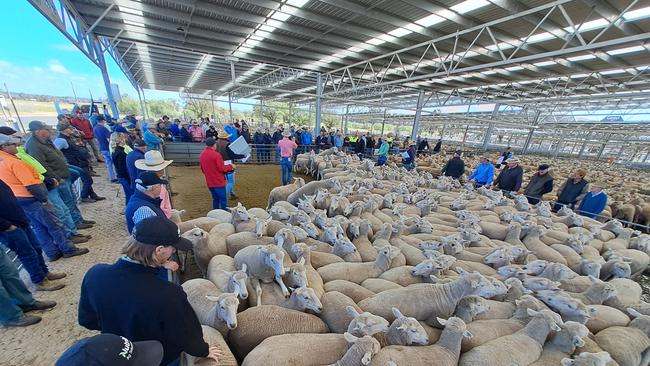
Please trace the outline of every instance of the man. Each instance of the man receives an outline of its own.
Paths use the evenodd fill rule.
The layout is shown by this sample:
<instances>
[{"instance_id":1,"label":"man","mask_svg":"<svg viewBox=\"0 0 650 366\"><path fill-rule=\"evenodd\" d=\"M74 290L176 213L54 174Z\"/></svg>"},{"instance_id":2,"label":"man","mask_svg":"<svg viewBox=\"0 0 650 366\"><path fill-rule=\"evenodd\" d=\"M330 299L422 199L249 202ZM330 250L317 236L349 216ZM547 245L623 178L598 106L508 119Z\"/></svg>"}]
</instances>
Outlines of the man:
<instances>
[{"instance_id":1,"label":"man","mask_svg":"<svg viewBox=\"0 0 650 366\"><path fill-rule=\"evenodd\" d=\"M589 182L584 178L588 172L584 169L579 169L575 172L573 177L569 177L565 183L558 189L556 203L553 208L554 213L555 212L565 205L570 206L568 207L573 208L578 201L581 201L589 190Z\"/></svg>"},{"instance_id":2,"label":"man","mask_svg":"<svg viewBox=\"0 0 650 366\"><path fill-rule=\"evenodd\" d=\"M131 233L136 223L147 217L155 216L166 217L160 206L161 204L160 193L162 184L167 184L167 181L163 180L153 171L148 171L140 174L135 181L135 190L128 203L125 212L128 232Z\"/></svg>"},{"instance_id":3,"label":"man","mask_svg":"<svg viewBox=\"0 0 650 366\"><path fill-rule=\"evenodd\" d=\"M239 136L239 131L235 123L231 122L225 126L224 129L226 133L230 135L228 139L229 142L234 142Z\"/></svg>"},{"instance_id":4,"label":"man","mask_svg":"<svg viewBox=\"0 0 650 366\"><path fill-rule=\"evenodd\" d=\"M381 145L380 146L378 152L378 157L377 164L378 166L382 166L386 163L390 146L387 141L380 138Z\"/></svg>"},{"instance_id":5,"label":"man","mask_svg":"<svg viewBox=\"0 0 650 366\"><path fill-rule=\"evenodd\" d=\"M130 179L132 188L134 188L135 180L143 171L139 170L135 165L136 160L144 159L144 155L147 150L147 146L145 142L140 139L136 139L133 144L133 150L127 154L126 160L126 164Z\"/></svg>"},{"instance_id":6,"label":"man","mask_svg":"<svg viewBox=\"0 0 650 366\"><path fill-rule=\"evenodd\" d=\"M311 150L311 146L309 146L313 144L313 137L311 133L307 128L306 126L303 126L301 136L301 140L302 150L303 152L307 152Z\"/></svg>"},{"instance_id":7,"label":"man","mask_svg":"<svg viewBox=\"0 0 650 366\"><path fill-rule=\"evenodd\" d=\"M333 145L337 147L340 150L342 150L343 144L343 139L340 131L337 131L333 137L332 139Z\"/></svg>"},{"instance_id":8,"label":"man","mask_svg":"<svg viewBox=\"0 0 650 366\"><path fill-rule=\"evenodd\" d=\"M497 169L500 168L503 163L507 161L506 160L511 158L513 157L513 153L511 151L511 147L508 146L498 159L497 162L496 167Z\"/></svg>"},{"instance_id":9,"label":"man","mask_svg":"<svg viewBox=\"0 0 650 366\"><path fill-rule=\"evenodd\" d=\"M282 132L283 139L278 143L279 149L280 147L281 163L282 185L286 185L290 183L292 179L292 159L294 151L297 147L296 143L288 138L292 136L288 131Z\"/></svg>"},{"instance_id":10,"label":"man","mask_svg":"<svg viewBox=\"0 0 650 366\"><path fill-rule=\"evenodd\" d=\"M234 161L235 155L229 147L230 143L229 141L232 136L224 131L219 131L218 136L217 134L218 139L216 143L216 150L222 157L226 161ZM235 173L236 172L232 171L225 174L227 182L226 187L226 193L232 200L237 198L234 191L235 181Z\"/></svg>"},{"instance_id":11,"label":"man","mask_svg":"<svg viewBox=\"0 0 650 366\"><path fill-rule=\"evenodd\" d=\"M326 149L328 148L329 143L327 134L325 130L321 130L321 134L317 137L315 142L317 146L319 151Z\"/></svg>"},{"instance_id":12,"label":"man","mask_svg":"<svg viewBox=\"0 0 650 366\"><path fill-rule=\"evenodd\" d=\"M265 149L264 142L264 136L260 129L258 129L254 132L253 137L253 141L256 154L257 163L262 163L265 155L264 153Z\"/></svg>"},{"instance_id":13,"label":"man","mask_svg":"<svg viewBox=\"0 0 650 366\"><path fill-rule=\"evenodd\" d=\"M263 148L263 161L266 162L270 162L270 153L271 149L270 145L274 144L273 143L273 140L269 130L269 128L265 128L264 132L262 136L262 140L264 145Z\"/></svg>"},{"instance_id":14,"label":"man","mask_svg":"<svg viewBox=\"0 0 650 366\"><path fill-rule=\"evenodd\" d=\"M158 135L156 131L156 127L153 122L148 122L147 127L143 135L143 139L147 145L147 150L161 150L162 140Z\"/></svg>"},{"instance_id":15,"label":"man","mask_svg":"<svg viewBox=\"0 0 650 366\"><path fill-rule=\"evenodd\" d=\"M26 164L16 157L17 145L20 140L12 136L0 135L0 179L10 188L29 220L43 248L50 261L55 261L62 257L67 258L85 254L90 251L85 248L76 248L69 240L61 222L56 217L48 202L47 186L40 180L39 175L32 167Z\"/></svg>"},{"instance_id":16,"label":"man","mask_svg":"<svg viewBox=\"0 0 650 366\"><path fill-rule=\"evenodd\" d=\"M105 119L98 119L96 124L93 130L95 137L99 145L100 152L104 158L106 165L108 173L108 177L109 181L114 183L118 181L117 180L113 167L109 145L111 132L105 125Z\"/></svg>"},{"instance_id":17,"label":"man","mask_svg":"<svg viewBox=\"0 0 650 366\"><path fill-rule=\"evenodd\" d=\"M119 183L122 185L125 197L125 204L127 204L133 192L131 184L131 180L129 174L126 162L127 154L125 151L125 142L122 140L116 140L111 159L115 168L116 175Z\"/></svg>"},{"instance_id":18,"label":"man","mask_svg":"<svg viewBox=\"0 0 650 366\"><path fill-rule=\"evenodd\" d=\"M441 172L442 172L444 176L449 176L455 179L459 179L463 175L465 171L465 165L463 160L461 159L460 154L455 153L451 159L447 161Z\"/></svg>"},{"instance_id":19,"label":"man","mask_svg":"<svg viewBox=\"0 0 650 366\"><path fill-rule=\"evenodd\" d=\"M478 188L478 187L485 186L490 187L492 183L494 176L494 167L486 156L479 156L479 163L473 172L468 178L469 181L474 181L474 186Z\"/></svg>"},{"instance_id":20,"label":"man","mask_svg":"<svg viewBox=\"0 0 650 366\"><path fill-rule=\"evenodd\" d=\"M157 341L148 341L132 342L124 337L112 334L99 334L94 336L82 339L74 344L65 351L57 361L55 366L102 366L106 365L123 366L144 366L159 365L164 355L163 345Z\"/></svg>"},{"instance_id":21,"label":"man","mask_svg":"<svg viewBox=\"0 0 650 366\"><path fill-rule=\"evenodd\" d=\"M180 120L178 119L174 119L173 123L170 125L169 130L172 136L173 141L178 141L178 138L179 140L181 136L180 125Z\"/></svg>"},{"instance_id":22,"label":"man","mask_svg":"<svg viewBox=\"0 0 650 366\"><path fill-rule=\"evenodd\" d=\"M283 130L281 125L279 125L274 133L273 132L272 139L273 143L275 146L275 161L276 163L280 162L280 150L278 144L282 139L282 134Z\"/></svg>"},{"instance_id":23,"label":"man","mask_svg":"<svg viewBox=\"0 0 650 366\"><path fill-rule=\"evenodd\" d=\"M78 108L75 117L71 120L71 124L76 128L82 133L82 137L86 145L89 145L97 161L98 162L104 162L100 157L98 148L94 140L94 135L93 128L89 120L84 117L82 112L80 108ZM104 116L97 116L98 119Z\"/></svg>"},{"instance_id":24,"label":"man","mask_svg":"<svg viewBox=\"0 0 650 366\"><path fill-rule=\"evenodd\" d=\"M537 204L541 200L543 195L552 191L553 187L553 182L554 178L549 172L550 165L546 164L542 164L538 166L538 172L534 174L531 178L529 183L524 191L524 195L526 195L527 199L530 204Z\"/></svg>"},{"instance_id":25,"label":"man","mask_svg":"<svg viewBox=\"0 0 650 366\"><path fill-rule=\"evenodd\" d=\"M442 139L439 139L433 149L434 154L435 153L439 153L441 151ZM428 147L428 142L427 145ZM426 139L425 140L426 142Z\"/></svg>"},{"instance_id":26,"label":"man","mask_svg":"<svg viewBox=\"0 0 650 366\"><path fill-rule=\"evenodd\" d=\"M200 155L200 168L203 173L209 190L212 197L213 205L213 209L222 209L227 210L226 179L225 174L234 170L235 166L231 164L226 165L220 153L216 151L216 140L213 138L209 138L205 140L206 147Z\"/></svg>"},{"instance_id":27,"label":"man","mask_svg":"<svg viewBox=\"0 0 650 366\"><path fill-rule=\"evenodd\" d=\"M140 171L155 172L161 179L164 175L164 171L174 160L165 160L160 152L156 150L146 152L143 159L136 160L135 164L136 168ZM165 183L161 187L160 196L161 202L160 207L167 218L172 218L172 210L170 194Z\"/></svg>"},{"instance_id":28,"label":"man","mask_svg":"<svg viewBox=\"0 0 650 366\"><path fill-rule=\"evenodd\" d=\"M192 142L202 142L205 138L205 132L201 126L200 127L198 123L195 119L188 131L192 137Z\"/></svg>"},{"instance_id":29,"label":"man","mask_svg":"<svg viewBox=\"0 0 650 366\"><path fill-rule=\"evenodd\" d=\"M169 259L176 250L188 251L192 248L191 242L181 237L178 226L164 217L150 217L139 222L123 250L124 255L113 264L98 264L89 269L82 282L79 306L79 324L89 329L123 336L133 341L157 340L163 345L164 356L160 365L176 364L182 351L196 357L208 357L216 360L219 355L218 347L212 348L204 341L201 326L194 311L188 301L187 296L181 287L162 280L157 276L159 268L169 265Z\"/></svg>"},{"instance_id":30,"label":"man","mask_svg":"<svg viewBox=\"0 0 650 366\"><path fill-rule=\"evenodd\" d=\"M603 211L607 204L608 198L603 189L605 186L603 183L595 182L591 184L589 191L580 202L577 212L581 215L587 217L594 219Z\"/></svg>"},{"instance_id":31,"label":"man","mask_svg":"<svg viewBox=\"0 0 650 366\"><path fill-rule=\"evenodd\" d=\"M430 148L428 142L429 141L425 138L423 138L419 143L417 148L417 152L420 154L425 152L425 150L429 150Z\"/></svg>"},{"instance_id":32,"label":"man","mask_svg":"<svg viewBox=\"0 0 650 366\"><path fill-rule=\"evenodd\" d=\"M408 147L405 153L407 155L403 155L403 167L410 171L415 168L416 158L416 151L415 149L416 141L409 141L408 143Z\"/></svg>"},{"instance_id":33,"label":"man","mask_svg":"<svg viewBox=\"0 0 650 366\"><path fill-rule=\"evenodd\" d=\"M505 192L503 194L510 196L512 192L517 192L521 187L523 180L523 169L519 166L519 162L520 162L518 158L511 158L506 161L507 166L502 170L495 181L495 189L499 189Z\"/></svg>"},{"instance_id":34,"label":"man","mask_svg":"<svg viewBox=\"0 0 650 366\"><path fill-rule=\"evenodd\" d=\"M31 121L28 126L33 135L26 141L25 146L27 153L39 162L47 171L43 174L46 179L53 179L56 185L49 188L48 196L54 205L58 216L63 217L74 226L68 230L70 235L74 235L76 229L88 228L96 222L83 219L72 190L72 183L70 179L70 171L65 157L62 152L55 147L50 140L52 134L50 128L41 121Z\"/></svg>"},{"instance_id":35,"label":"man","mask_svg":"<svg viewBox=\"0 0 650 366\"><path fill-rule=\"evenodd\" d=\"M35 234L30 226L30 222L15 197L9 186L0 180L0 213L0 242L8 248L15 252L18 258L29 275L31 281L39 291L54 291L63 288L64 284L50 282L66 277L66 273L58 273L50 272L43 258L41 245Z\"/></svg>"},{"instance_id":36,"label":"man","mask_svg":"<svg viewBox=\"0 0 650 366\"><path fill-rule=\"evenodd\" d=\"M36 301L21 279L15 265L4 250L0 250L0 325L7 327L23 327L35 324L42 320L40 316L26 315L25 313L32 311L44 310L52 308L57 305L55 301Z\"/></svg>"}]
</instances>

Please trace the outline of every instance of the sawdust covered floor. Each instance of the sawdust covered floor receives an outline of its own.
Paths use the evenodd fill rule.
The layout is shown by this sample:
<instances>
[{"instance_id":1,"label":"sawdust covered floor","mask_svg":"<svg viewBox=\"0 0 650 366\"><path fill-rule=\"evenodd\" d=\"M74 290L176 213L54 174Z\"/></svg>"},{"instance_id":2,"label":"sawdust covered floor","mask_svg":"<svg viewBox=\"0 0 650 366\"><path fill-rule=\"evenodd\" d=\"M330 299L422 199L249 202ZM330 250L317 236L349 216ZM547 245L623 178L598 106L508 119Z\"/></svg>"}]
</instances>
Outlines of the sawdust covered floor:
<instances>
[{"instance_id":1,"label":"sawdust covered floor","mask_svg":"<svg viewBox=\"0 0 650 366\"><path fill-rule=\"evenodd\" d=\"M172 189L175 194L172 198L174 208L187 210L182 219L187 220L204 216L212 209L212 202L210 194L207 188L203 174L198 166L173 166L169 168L169 172ZM270 191L281 184L281 173L279 165L254 165L238 164L234 191L238 198L234 200L229 199L228 206L235 206L239 201L247 208L259 207L265 209ZM306 182L313 181L312 177L298 175L294 173L294 177L302 176Z\"/></svg>"}]
</instances>

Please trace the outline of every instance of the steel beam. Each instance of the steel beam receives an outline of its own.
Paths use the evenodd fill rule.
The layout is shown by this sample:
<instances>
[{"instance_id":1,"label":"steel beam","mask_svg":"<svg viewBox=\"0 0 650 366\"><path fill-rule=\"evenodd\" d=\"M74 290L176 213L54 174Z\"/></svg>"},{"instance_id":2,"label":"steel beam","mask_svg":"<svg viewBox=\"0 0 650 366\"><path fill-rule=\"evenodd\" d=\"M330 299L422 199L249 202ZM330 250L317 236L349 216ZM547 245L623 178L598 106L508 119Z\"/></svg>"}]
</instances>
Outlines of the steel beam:
<instances>
[{"instance_id":1,"label":"steel beam","mask_svg":"<svg viewBox=\"0 0 650 366\"><path fill-rule=\"evenodd\" d=\"M105 88L108 101L111 108L112 116L114 118L119 119L119 111L116 104L114 96L112 92L110 78L108 74L107 67L103 53L100 49L96 49L96 54L99 62L99 66L102 76ZM97 42L94 43L95 47L100 47L99 42L96 41L96 38L92 38Z\"/></svg>"},{"instance_id":2,"label":"steel beam","mask_svg":"<svg viewBox=\"0 0 650 366\"><path fill-rule=\"evenodd\" d=\"M424 102L424 91L421 90L418 95L417 105L416 112L414 117L414 121L411 133L411 140L415 140L419 131L421 114Z\"/></svg>"},{"instance_id":3,"label":"steel beam","mask_svg":"<svg viewBox=\"0 0 650 366\"><path fill-rule=\"evenodd\" d=\"M319 133L321 125L322 109L321 101L323 90L322 75L319 73L317 76L316 90L315 113L315 133Z\"/></svg>"}]
</instances>

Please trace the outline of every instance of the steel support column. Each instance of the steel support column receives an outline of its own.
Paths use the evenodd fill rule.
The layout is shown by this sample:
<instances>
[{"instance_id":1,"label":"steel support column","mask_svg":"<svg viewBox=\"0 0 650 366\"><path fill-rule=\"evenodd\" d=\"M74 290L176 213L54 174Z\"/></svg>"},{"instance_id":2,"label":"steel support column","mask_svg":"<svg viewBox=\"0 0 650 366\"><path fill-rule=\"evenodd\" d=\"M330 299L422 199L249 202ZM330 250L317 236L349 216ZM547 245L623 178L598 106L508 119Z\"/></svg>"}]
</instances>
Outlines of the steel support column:
<instances>
[{"instance_id":1,"label":"steel support column","mask_svg":"<svg viewBox=\"0 0 650 366\"><path fill-rule=\"evenodd\" d=\"M232 93L230 92L228 92L228 97L229 115L229 121L231 124L234 120L233 121L232 104Z\"/></svg>"},{"instance_id":2,"label":"steel support column","mask_svg":"<svg viewBox=\"0 0 650 366\"><path fill-rule=\"evenodd\" d=\"M387 108L384 108L383 116L382 120L382 124L381 133L383 137L384 132L386 116Z\"/></svg>"},{"instance_id":3,"label":"steel support column","mask_svg":"<svg viewBox=\"0 0 650 366\"><path fill-rule=\"evenodd\" d=\"M416 140L417 135L419 131L419 129L422 107L423 109L424 99L424 91L420 90L418 97L416 111L414 119L414 122L411 133L411 140ZM382 131L383 129L383 121L382 123ZM384 114L384 121L385 119L385 112Z\"/></svg>"},{"instance_id":4,"label":"steel support column","mask_svg":"<svg viewBox=\"0 0 650 366\"><path fill-rule=\"evenodd\" d=\"M264 106L263 99L260 99L259 117L260 124L264 123L263 122L263 112Z\"/></svg>"},{"instance_id":5,"label":"steel support column","mask_svg":"<svg viewBox=\"0 0 650 366\"><path fill-rule=\"evenodd\" d=\"M212 111L212 115L213 121L216 121L215 105L214 102L214 94L211 94L211 99Z\"/></svg>"},{"instance_id":6,"label":"steel support column","mask_svg":"<svg viewBox=\"0 0 650 366\"><path fill-rule=\"evenodd\" d=\"M316 93L315 110L315 131L320 131L321 126L322 108L321 103L321 99L323 92L322 74L319 73L317 77Z\"/></svg>"},{"instance_id":7,"label":"steel support column","mask_svg":"<svg viewBox=\"0 0 650 366\"><path fill-rule=\"evenodd\" d=\"M530 146L535 129L538 124L541 113L540 109L539 111L538 109L534 118L533 125L529 130L527 137L525 141L524 146L522 151L522 155L524 155L527 153Z\"/></svg>"},{"instance_id":8,"label":"steel support column","mask_svg":"<svg viewBox=\"0 0 650 366\"><path fill-rule=\"evenodd\" d=\"M345 120L344 124L343 129L342 128L344 134L347 135L348 133L348 128L349 110L349 105L346 105L346 109Z\"/></svg>"},{"instance_id":9,"label":"steel support column","mask_svg":"<svg viewBox=\"0 0 650 366\"><path fill-rule=\"evenodd\" d=\"M136 92L137 91L140 104L141 108L142 116L143 119L147 117L146 116L145 105L144 105L141 93L140 87L136 88Z\"/></svg>"},{"instance_id":10,"label":"steel support column","mask_svg":"<svg viewBox=\"0 0 650 366\"><path fill-rule=\"evenodd\" d=\"M601 159L605 148L611 137L611 133L609 134L608 134L605 140L602 144L597 155L597 159Z\"/></svg>"},{"instance_id":11,"label":"steel support column","mask_svg":"<svg viewBox=\"0 0 650 366\"><path fill-rule=\"evenodd\" d=\"M309 106L308 119L308 130L312 129L311 128L312 112L312 105L310 102ZM316 134L316 131L315 132Z\"/></svg>"},{"instance_id":12,"label":"steel support column","mask_svg":"<svg viewBox=\"0 0 650 366\"><path fill-rule=\"evenodd\" d=\"M585 137L582 145L580 150L578 154L578 156L580 159L583 155L585 149L588 142L588 140L591 136L591 133L587 133Z\"/></svg>"},{"instance_id":13,"label":"steel support column","mask_svg":"<svg viewBox=\"0 0 650 366\"><path fill-rule=\"evenodd\" d=\"M142 99L144 103L144 110L146 114L146 117L144 118L149 118L149 110L147 105L146 96L144 91L141 87Z\"/></svg>"},{"instance_id":14,"label":"steel support column","mask_svg":"<svg viewBox=\"0 0 650 366\"><path fill-rule=\"evenodd\" d=\"M643 163L647 162L649 157L650 157L650 151L649 149L645 156L643 160L642 161Z\"/></svg>"},{"instance_id":15,"label":"steel support column","mask_svg":"<svg viewBox=\"0 0 650 366\"><path fill-rule=\"evenodd\" d=\"M469 122L466 126L463 137L462 142L462 146L464 146L465 145L468 132L469 126Z\"/></svg>"},{"instance_id":16,"label":"steel support column","mask_svg":"<svg viewBox=\"0 0 650 366\"><path fill-rule=\"evenodd\" d=\"M113 118L119 119L119 112L112 92L110 79L108 74L107 67L103 52L101 48L101 45L95 37L93 37L95 41L96 54L103 80L106 91L108 102L110 106Z\"/></svg>"},{"instance_id":17,"label":"steel support column","mask_svg":"<svg viewBox=\"0 0 650 366\"><path fill-rule=\"evenodd\" d=\"M490 121L488 125L488 128L485 134L482 145L482 149L483 151L487 151L491 136L494 129L494 122ZM493 120L495 119L498 113L500 107L500 103L496 103L494 108L492 112L490 119Z\"/></svg>"}]
</instances>

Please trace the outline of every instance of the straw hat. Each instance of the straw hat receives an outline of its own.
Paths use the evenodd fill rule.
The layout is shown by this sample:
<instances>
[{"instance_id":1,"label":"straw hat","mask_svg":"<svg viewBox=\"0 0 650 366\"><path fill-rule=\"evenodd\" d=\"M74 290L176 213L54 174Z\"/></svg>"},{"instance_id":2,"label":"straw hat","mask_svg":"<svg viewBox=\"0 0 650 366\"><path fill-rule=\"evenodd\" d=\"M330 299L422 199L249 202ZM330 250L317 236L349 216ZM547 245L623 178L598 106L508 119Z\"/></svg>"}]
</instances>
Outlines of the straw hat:
<instances>
[{"instance_id":1,"label":"straw hat","mask_svg":"<svg viewBox=\"0 0 650 366\"><path fill-rule=\"evenodd\" d=\"M164 160L161 153L156 150L153 150L145 152L144 159L139 159L135 161L135 167L140 170L149 171L159 171L164 169L174 161L172 160Z\"/></svg>"},{"instance_id":2,"label":"straw hat","mask_svg":"<svg viewBox=\"0 0 650 366\"><path fill-rule=\"evenodd\" d=\"M506 163L520 163L520 160L518 158L514 157L508 159L507 158Z\"/></svg>"},{"instance_id":3,"label":"straw hat","mask_svg":"<svg viewBox=\"0 0 650 366\"><path fill-rule=\"evenodd\" d=\"M218 138L225 139L230 138L232 135L224 131L219 131L217 135Z\"/></svg>"},{"instance_id":4,"label":"straw hat","mask_svg":"<svg viewBox=\"0 0 650 366\"><path fill-rule=\"evenodd\" d=\"M417 145L417 142L413 140L411 140L408 145L411 146Z\"/></svg>"},{"instance_id":5,"label":"straw hat","mask_svg":"<svg viewBox=\"0 0 650 366\"><path fill-rule=\"evenodd\" d=\"M287 137L291 137L291 133L288 131L283 131L282 134L282 136Z\"/></svg>"}]
</instances>

